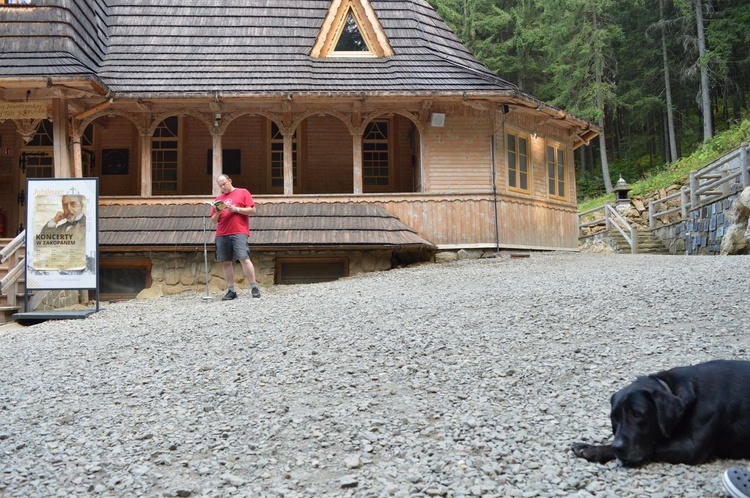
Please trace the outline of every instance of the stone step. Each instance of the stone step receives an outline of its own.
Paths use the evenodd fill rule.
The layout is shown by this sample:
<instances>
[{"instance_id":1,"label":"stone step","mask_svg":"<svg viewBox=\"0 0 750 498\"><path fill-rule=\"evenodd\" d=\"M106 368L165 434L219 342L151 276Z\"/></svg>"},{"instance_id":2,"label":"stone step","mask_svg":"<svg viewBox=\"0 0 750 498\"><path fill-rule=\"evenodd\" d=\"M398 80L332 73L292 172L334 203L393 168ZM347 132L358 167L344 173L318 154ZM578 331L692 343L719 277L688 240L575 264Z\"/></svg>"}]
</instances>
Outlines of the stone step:
<instances>
[{"instance_id":1,"label":"stone step","mask_svg":"<svg viewBox=\"0 0 750 498\"><path fill-rule=\"evenodd\" d=\"M20 312L22 308L21 306L0 306L0 325L5 325L3 324L9 323L13 321L13 314Z\"/></svg>"},{"instance_id":2,"label":"stone step","mask_svg":"<svg viewBox=\"0 0 750 498\"><path fill-rule=\"evenodd\" d=\"M652 233L646 230L641 230L636 233L638 244L638 254L670 254L667 248L663 245L659 239L655 237ZM622 235L616 230L610 230L610 236L615 246L616 253L630 253L630 246Z\"/></svg>"}]
</instances>

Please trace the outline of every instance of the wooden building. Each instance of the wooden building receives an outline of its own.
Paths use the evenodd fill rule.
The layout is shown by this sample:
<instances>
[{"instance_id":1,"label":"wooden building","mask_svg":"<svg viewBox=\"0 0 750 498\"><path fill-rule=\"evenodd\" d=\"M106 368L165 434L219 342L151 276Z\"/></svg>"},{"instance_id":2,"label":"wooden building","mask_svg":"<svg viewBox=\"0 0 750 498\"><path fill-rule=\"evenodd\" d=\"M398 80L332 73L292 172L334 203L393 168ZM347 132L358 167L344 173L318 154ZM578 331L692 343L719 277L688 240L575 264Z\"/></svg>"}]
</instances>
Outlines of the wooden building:
<instances>
[{"instance_id":1,"label":"wooden building","mask_svg":"<svg viewBox=\"0 0 750 498\"><path fill-rule=\"evenodd\" d=\"M344 274L351 251L377 251L396 262L430 257L437 249L577 249L576 191L572 151L597 135L596 126L540 101L492 73L466 50L426 1L326 0L259 0L157 2L137 0L0 0L0 198L7 238L24 229L24 186L27 178L98 177L101 211L100 241L103 263L123 267L156 251L197 252L203 241L203 201L218 193L214 178L223 171L252 192L259 206L251 238L253 254L265 253L271 263L260 279L282 281L280 261L343 260Z\"/></svg>"}]
</instances>

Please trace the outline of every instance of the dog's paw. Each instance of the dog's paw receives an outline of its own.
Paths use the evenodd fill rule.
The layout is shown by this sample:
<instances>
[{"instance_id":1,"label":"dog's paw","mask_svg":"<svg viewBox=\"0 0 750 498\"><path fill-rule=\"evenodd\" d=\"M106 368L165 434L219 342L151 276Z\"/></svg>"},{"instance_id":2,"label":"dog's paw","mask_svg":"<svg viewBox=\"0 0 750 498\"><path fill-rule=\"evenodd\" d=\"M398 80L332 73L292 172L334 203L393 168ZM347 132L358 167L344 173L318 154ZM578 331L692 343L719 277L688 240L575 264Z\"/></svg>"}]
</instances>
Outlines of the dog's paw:
<instances>
[{"instance_id":1,"label":"dog's paw","mask_svg":"<svg viewBox=\"0 0 750 498\"><path fill-rule=\"evenodd\" d=\"M586 452L592 445L584 443L574 443L571 447L572 451L577 457L586 458L588 459Z\"/></svg>"},{"instance_id":2,"label":"dog's paw","mask_svg":"<svg viewBox=\"0 0 750 498\"><path fill-rule=\"evenodd\" d=\"M571 448L574 454L579 457L592 462L605 463L615 459L614 453L610 445L594 445L583 443L574 443Z\"/></svg>"}]
</instances>

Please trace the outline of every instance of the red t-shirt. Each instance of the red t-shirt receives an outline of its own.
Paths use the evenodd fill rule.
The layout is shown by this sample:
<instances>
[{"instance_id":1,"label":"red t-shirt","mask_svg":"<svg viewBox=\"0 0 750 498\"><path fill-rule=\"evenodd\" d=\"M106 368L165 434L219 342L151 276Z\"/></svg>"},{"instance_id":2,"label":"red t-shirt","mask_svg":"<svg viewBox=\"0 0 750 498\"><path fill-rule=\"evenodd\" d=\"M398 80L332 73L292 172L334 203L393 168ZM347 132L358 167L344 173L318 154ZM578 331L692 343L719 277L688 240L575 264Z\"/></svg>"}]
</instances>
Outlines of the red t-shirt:
<instances>
[{"instance_id":1,"label":"red t-shirt","mask_svg":"<svg viewBox=\"0 0 750 498\"><path fill-rule=\"evenodd\" d=\"M216 236L221 236L237 234L250 234L249 221L249 216L239 213L230 212L226 208L220 212L216 232ZM231 192L217 196L215 200L222 200L227 206L234 206L242 208L255 206L253 199L249 191L243 188L234 188ZM212 209L211 216L215 213L215 209Z\"/></svg>"}]
</instances>

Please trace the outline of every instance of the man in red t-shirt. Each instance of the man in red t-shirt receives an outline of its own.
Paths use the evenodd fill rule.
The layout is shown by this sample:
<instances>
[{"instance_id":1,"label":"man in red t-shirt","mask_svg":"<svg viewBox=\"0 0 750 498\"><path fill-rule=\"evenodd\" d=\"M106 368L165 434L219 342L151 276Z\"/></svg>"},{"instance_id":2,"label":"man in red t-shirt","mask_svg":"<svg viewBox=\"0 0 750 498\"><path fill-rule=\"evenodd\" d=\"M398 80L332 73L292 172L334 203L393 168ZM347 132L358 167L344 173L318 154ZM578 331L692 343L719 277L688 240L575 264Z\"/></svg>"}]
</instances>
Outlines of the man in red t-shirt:
<instances>
[{"instance_id":1,"label":"man in red t-shirt","mask_svg":"<svg viewBox=\"0 0 750 498\"><path fill-rule=\"evenodd\" d=\"M217 177L216 181L222 192L214 201L223 201L223 207L213 208L211 212L211 220L217 224L216 233L216 259L222 263L222 268L228 288L227 294L221 300L232 300L238 297L234 287L234 268L233 263L235 259L239 260L246 277L251 286L252 298L260 298L260 292L255 279L255 270L250 258L248 240L250 232L249 225L249 215L254 214L256 210L255 204L249 191L243 188L235 188L229 176L222 174Z\"/></svg>"}]
</instances>

